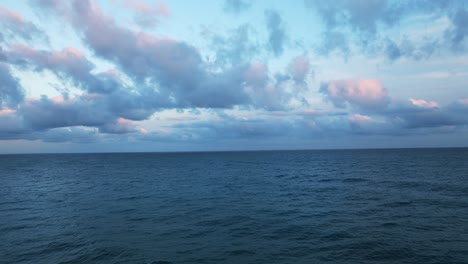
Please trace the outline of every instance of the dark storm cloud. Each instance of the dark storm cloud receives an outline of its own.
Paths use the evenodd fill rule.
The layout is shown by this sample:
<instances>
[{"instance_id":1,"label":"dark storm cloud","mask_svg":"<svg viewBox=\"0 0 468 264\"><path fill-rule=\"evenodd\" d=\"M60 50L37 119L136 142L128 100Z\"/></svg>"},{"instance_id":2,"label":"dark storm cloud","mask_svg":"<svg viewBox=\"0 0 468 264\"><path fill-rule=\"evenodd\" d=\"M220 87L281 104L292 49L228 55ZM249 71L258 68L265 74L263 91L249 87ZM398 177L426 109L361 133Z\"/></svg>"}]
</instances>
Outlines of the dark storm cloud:
<instances>
[{"instance_id":1,"label":"dark storm cloud","mask_svg":"<svg viewBox=\"0 0 468 264\"><path fill-rule=\"evenodd\" d=\"M266 19L266 23L269 36L268 39L270 48L273 52L275 56L279 56L283 54L285 44L287 37L285 27L282 18L278 12L274 10L267 10L265 13Z\"/></svg>"},{"instance_id":2,"label":"dark storm cloud","mask_svg":"<svg viewBox=\"0 0 468 264\"><path fill-rule=\"evenodd\" d=\"M245 11L249 9L252 4L251 0L224 0L224 11L228 13L238 14Z\"/></svg>"}]
</instances>

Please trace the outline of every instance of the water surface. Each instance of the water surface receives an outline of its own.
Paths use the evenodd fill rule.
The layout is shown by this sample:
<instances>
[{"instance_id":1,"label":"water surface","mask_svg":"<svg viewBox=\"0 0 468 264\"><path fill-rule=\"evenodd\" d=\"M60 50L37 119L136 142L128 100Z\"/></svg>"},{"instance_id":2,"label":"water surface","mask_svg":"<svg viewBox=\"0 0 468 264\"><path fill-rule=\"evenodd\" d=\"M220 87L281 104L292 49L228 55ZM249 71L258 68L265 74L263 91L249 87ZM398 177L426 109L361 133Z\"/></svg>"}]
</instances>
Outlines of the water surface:
<instances>
[{"instance_id":1,"label":"water surface","mask_svg":"<svg viewBox=\"0 0 468 264\"><path fill-rule=\"evenodd\" d=\"M403 150L291 151L151 154L102 154L0 155L0 263L323 263L468 263L468 149L409 149Z\"/></svg>"}]
</instances>

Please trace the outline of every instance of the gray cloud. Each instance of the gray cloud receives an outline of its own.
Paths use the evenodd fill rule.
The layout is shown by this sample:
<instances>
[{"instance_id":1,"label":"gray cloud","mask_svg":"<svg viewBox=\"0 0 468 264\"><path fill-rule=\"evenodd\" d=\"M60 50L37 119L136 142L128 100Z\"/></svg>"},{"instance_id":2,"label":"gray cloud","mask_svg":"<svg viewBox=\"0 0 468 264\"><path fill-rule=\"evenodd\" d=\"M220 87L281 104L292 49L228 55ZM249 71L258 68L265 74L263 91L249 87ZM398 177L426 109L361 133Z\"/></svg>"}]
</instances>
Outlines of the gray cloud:
<instances>
[{"instance_id":1,"label":"gray cloud","mask_svg":"<svg viewBox=\"0 0 468 264\"><path fill-rule=\"evenodd\" d=\"M63 142L67 142L84 144L96 142L99 138L97 131L93 129L89 129L78 127L68 127L64 128L58 128L52 129L45 131L35 132L25 136L25 139L32 140L40 140L44 142L58 143Z\"/></svg>"},{"instance_id":2,"label":"gray cloud","mask_svg":"<svg viewBox=\"0 0 468 264\"><path fill-rule=\"evenodd\" d=\"M106 123L112 120L115 117L105 109L106 106L101 102L92 98L87 98L85 97L69 99L58 97L58 99L51 99L45 96L37 100L29 100L23 104L19 112L26 124L34 130L43 130L51 128L67 127L72 126L98 126Z\"/></svg>"},{"instance_id":3,"label":"gray cloud","mask_svg":"<svg viewBox=\"0 0 468 264\"><path fill-rule=\"evenodd\" d=\"M455 127L468 125L468 104L463 104L459 102L455 102L446 106L426 106L423 104L419 105L415 105L408 102L395 102L383 114L392 120L395 125L399 125L400 128L405 129L432 128L451 126ZM421 101L425 102L427 101L421 100Z\"/></svg>"},{"instance_id":4,"label":"gray cloud","mask_svg":"<svg viewBox=\"0 0 468 264\"><path fill-rule=\"evenodd\" d=\"M6 64L0 61L0 109L3 107L7 107L16 108L19 103L24 99L24 94L23 90L18 81L18 80L11 75L10 67Z\"/></svg>"},{"instance_id":5,"label":"gray cloud","mask_svg":"<svg viewBox=\"0 0 468 264\"><path fill-rule=\"evenodd\" d=\"M242 25L225 36L214 35L212 44L216 59L214 65L204 60L196 48L188 43L167 38L153 36L117 25L112 18L103 14L96 2L43 0L35 2L69 21L92 52L101 58L116 65L117 69L96 73L96 66L79 51L73 48L51 51L16 45L0 52L0 103L0 139L25 139L52 142L91 142L116 137L155 141L214 140L247 138L328 137L353 134L401 134L453 126L459 128L468 125L466 105L459 103L444 107L415 106L408 103L399 105L390 99L385 88L376 80L337 80L321 84L320 92L330 103L339 108L349 108L339 113L294 113L277 111L286 109L291 99L303 100L301 90L308 87L307 80L312 68L306 55L295 57L284 72L271 73L264 62L250 62L257 47L251 40L252 30L249 25ZM341 1L344 10L332 10L326 4L321 10L330 14L326 36L330 44L323 47L323 52L338 51L350 54L349 39L340 26L342 21L352 24L349 29L377 39L380 27L390 27L390 21L398 21L400 15L387 11L389 3L374 1L370 7L360 3ZM158 111L167 108L188 109L192 107L214 109L221 112L227 108L236 107L269 113L268 117L244 119L221 114L219 122L200 122L171 126L171 133L143 133L134 121L145 120ZM81 90L80 94L24 99L19 83L11 74L9 66L40 72L49 71ZM428 47L409 42L386 39L378 47L383 47L390 60L402 57L424 58L435 52ZM276 11L266 11L270 48L277 57L283 54L287 39L284 22ZM463 19L459 21L453 15L453 30L446 35L462 44L465 33L460 27L464 25ZM368 14L369 7L385 18ZM120 73L129 78L131 82L123 82ZM344 11L348 18L340 17ZM363 46L371 46L360 41Z\"/></svg>"},{"instance_id":6,"label":"gray cloud","mask_svg":"<svg viewBox=\"0 0 468 264\"><path fill-rule=\"evenodd\" d=\"M145 120L158 110L169 108L227 108L235 106L244 106L269 109L280 109L293 95L283 89L287 81L304 82L309 69L308 61L298 58L293 61L285 78L270 78L266 65L259 63L247 63L243 59L235 60L236 56L242 57L248 48L240 46L248 37L248 27L240 27L234 35L238 43L231 49L220 49L220 58L224 57L231 62L215 71L211 71L196 49L189 44L170 39L156 37L117 26L112 19L104 15L95 3L84 1L65 2L59 1L36 1L39 5L61 15L79 31L84 41L98 56L117 65L118 70L95 73L95 66L81 51L71 47L56 51L41 50L24 45L16 45L1 51L1 60L21 69L33 70L40 73L49 71L82 91L81 95L67 93L53 98L45 96L38 99L30 98L23 102L22 97L16 102L20 104L18 110L1 114L0 118L9 124L9 129L2 127L0 139L37 139L42 135L46 141L62 141L64 136L82 132L87 135L90 130L69 130L78 127L95 128L97 133L118 134L140 134L140 130L132 121ZM133 84L124 84L119 77L120 71L130 78ZM22 88L18 85L9 87ZM13 94L10 90L8 96Z\"/></svg>"},{"instance_id":7,"label":"gray cloud","mask_svg":"<svg viewBox=\"0 0 468 264\"><path fill-rule=\"evenodd\" d=\"M332 29L344 26L366 35L368 37L376 35L379 25L390 25L398 21L401 17L403 10L405 12L404 5L385 0L361 0L357 1L349 0L339 0L331 2L318 0L306 0L306 6L316 11L317 13L322 19L328 29Z\"/></svg>"},{"instance_id":8,"label":"gray cloud","mask_svg":"<svg viewBox=\"0 0 468 264\"><path fill-rule=\"evenodd\" d=\"M2 31L0 41L5 40L5 37L12 38L19 37L26 40L32 40L36 39L43 40L47 41L47 37L37 26L32 23L27 21L19 14L4 7L0 6L0 24Z\"/></svg>"},{"instance_id":9,"label":"gray cloud","mask_svg":"<svg viewBox=\"0 0 468 264\"><path fill-rule=\"evenodd\" d=\"M214 61L217 66L233 66L247 63L255 55L261 51L257 43L252 40L252 34L254 34L252 27L248 24L244 24L231 31L226 35L217 34L206 30L202 33L210 40L211 47L217 56Z\"/></svg>"},{"instance_id":10,"label":"gray cloud","mask_svg":"<svg viewBox=\"0 0 468 264\"><path fill-rule=\"evenodd\" d=\"M423 44L417 45L406 39L398 43L388 38L383 41L383 49L386 57L392 61L404 57L413 59L418 60L422 59L426 59L433 55L436 51L442 47L440 40L434 39L426 39Z\"/></svg>"},{"instance_id":11,"label":"gray cloud","mask_svg":"<svg viewBox=\"0 0 468 264\"><path fill-rule=\"evenodd\" d=\"M51 98L44 96L39 99L28 99L20 105L19 109L13 110L0 110L0 139L40 139L39 135L46 135L48 130L61 131L56 129L63 128L71 129L75 127L79 127L98 128L100 133L120 134L129 133L135 133L140 131L132 121L123 117L125 116L147 118L153 111L142 113L138 113L139 108L115 108L115 98L108 96L83 94L85 95L68 98L63 96ZM147 109L142 109L142 111L147 111Z\"/></svg>"},{"instance_id":12,"label":"gray cloud","mask_svg":"<svg viewBox=\"0 0 468 264\"><path fill-rule=\"evenodd\" d=\"M21 67L26 67L41 72L45 70L49 70L56 74L61 78L66 78L71 77L72 83L76 86L84 90L95 92L99 91L103 92L112 88L105 84L105 78L99 78L91 73L95 66L79 51L73 48L67 48L57 52L41 50L37 50L24 45L18 45L13 49L5 52L6 60L11 63Z\"/></svg>"},{"instance_id":13,"label":"gray cloud","mask_svg":"<svg viewBox=\"0 0 468 264\"><path fill-rule=\"evenodd\" d=\"M349 56L351 52L347 36L344 33L336 31L329 31L322 33L322 39L320 45L316 48L316 52L319 54L327 56L332 53L332 52L337 51L341 52L345 57Z\"/></svg>"},{"instance_id":14,"label":"gray cloud","mask_svg":"<svg viewBox=\"0 0 468 264\"><path fill-rule=\"evenodd\" d=\"M324 24L323 36L318 45L316 50L319 54L328 55L334 51L340 51L346 56L351 55L351 46L371 56L379 55L382 50L385 56L391 60L395 60L404 57L417 60L429 58L436 50L443 49L462 50L466 34L467 16L466 3L462 1L426 1L412 0L408 1L374 0L339 0L331 2L316 0L305 0L306 5L320 17ZM430 14L433 19L445 16L450 18L453 27L444 34L435 35L429 38L421 39L419 44L412 43L408 40L400 41L391 38L384 30L399 26L401 21L411 16Z\"/></svg>"},{"instance_id":15,"label":"gray cloud","mask_svg":"<svg viewBox=\"0 0 468 264\"><path fill-rule=\"evenodd\" d=\"M277 11L273 10L267 10L265 14L267 22L267 28L269 36L268 40L269 46L273 52L276 57L282 55L287 37L286 31L284 27L284 23L280 15Z\"/></svg>"},{"instance_id":16,"label":"gray cloud","mask_svg":"<svg viewBox=\"0 0 468 264\"><path fill-rule=\"evenodd\" d=\"M464 9L458 9L450 18L452 24L452 28L445 33L450 43L453 50L458 50L463 49L462 45L464 41L468 35L468 10Z\"/></svg>"},{"instance_id":17,"label":"gray cloud","mask_svg":"<svg viewBox=\"0 0 468 264\"><path fill-rule=\"evenodd\" d=\"M248 98L242 88L242 76L231 76L240 73L239 69L229 69L220 73L214 73L209 71L195 48L186 43L166 38L157 38L141 32L135 32L125 28L117 26L112 19L104 15L96 5L88 1L74 1L68 9L62 4L52 9L60 13L64 12L66 17L71 20L74 27L80 31L86 44L99 56L115 63L129 76L137 83L150 81L156 87L160 95L171 99L175 105L182 107L231 107L235 105L248 103ZM41 1L42 6L49 6L47 2ZM221 95L224 100L214 100ZM227 85L226 79L233 81Z\"/></svg>"}]
</instances>

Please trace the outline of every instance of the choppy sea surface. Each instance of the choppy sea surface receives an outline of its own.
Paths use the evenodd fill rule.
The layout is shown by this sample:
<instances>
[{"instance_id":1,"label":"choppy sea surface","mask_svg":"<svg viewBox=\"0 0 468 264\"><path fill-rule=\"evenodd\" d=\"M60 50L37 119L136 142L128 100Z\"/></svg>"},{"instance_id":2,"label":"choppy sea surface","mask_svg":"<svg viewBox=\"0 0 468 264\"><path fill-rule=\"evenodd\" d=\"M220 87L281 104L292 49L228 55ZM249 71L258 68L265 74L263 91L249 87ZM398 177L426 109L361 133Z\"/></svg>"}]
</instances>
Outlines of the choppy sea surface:
<instances>
[{"instance_id":1,"label":"choppy sea surface","mask_svg":"<svg viewBox=\"0 0 468 264\"><path fill-rule=\"evenodd\" d=\"M306 263L468 263L468 149L397 149L391 150L293 151L141 154L64 154L42 155L0 155L0 263Z\"/></svg>"}]
</instances>

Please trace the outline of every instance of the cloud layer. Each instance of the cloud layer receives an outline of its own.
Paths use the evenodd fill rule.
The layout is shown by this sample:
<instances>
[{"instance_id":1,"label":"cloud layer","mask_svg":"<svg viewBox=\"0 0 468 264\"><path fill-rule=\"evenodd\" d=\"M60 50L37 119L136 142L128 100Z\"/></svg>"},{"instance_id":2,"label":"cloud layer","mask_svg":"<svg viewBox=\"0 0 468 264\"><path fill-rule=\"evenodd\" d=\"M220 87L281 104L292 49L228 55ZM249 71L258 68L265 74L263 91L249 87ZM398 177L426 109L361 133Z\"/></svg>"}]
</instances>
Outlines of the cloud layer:
<instances>
[{"instance_id":1,"label":"cloud layer","mask_svg":"<svg viewBox=\"0 0 468 264\"><path fill-rule=\"evenodd\" d=\"M417 92L410 97L393 96L392 92L402 90L374 71L354 77L341 69L328 68L333 74L323 70L318 62L325 64L323 57L332 59L339 53L344 62L360 51L360 58L383 58L379 63L395 63L399 60L417 61L428 60L437 53L465 55L468 15L467 7L459 1L431 2L410 1L398 4L394 1L305 1L305 5L322 25L322 30L315 32L321 38L315 43L303 43L293 35L295 31L280 8L265 8L257 20L265 24L257 26L249 22L243 22L222 33L206 28L200 33L208 49L193 40L157 33L160 20L175 17L169 5L162 2L130 1L110 1L117 7L125 7L130 19L125 23L110 14L97 1L83 0L62 1L56 0L31 0L30 4L40 16L45 15L64 26L78 41L72 44L62 40L50 43L57 36L8 8L0 6L0 140L25 140L49 142L95 143L100 142L194 142L199 143L244 140L286 139L292 138L306 142L313 139L369 135L392 136L451 133L464 133L468 124L468 94L456 95L442 103L436 97ZM403 27L417 15L446 22L432 38L398 37L393 31L399 24ZM255 8L252 1L224 1L219 7L235 19ZM27 76L39 76L42 81L32 88ZM40 93L42 89L56 92ZM460 61L462 71L466 63Z\"/></svg>"}]
</instances>

